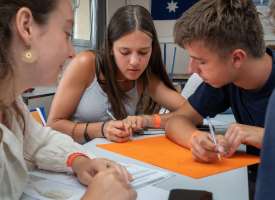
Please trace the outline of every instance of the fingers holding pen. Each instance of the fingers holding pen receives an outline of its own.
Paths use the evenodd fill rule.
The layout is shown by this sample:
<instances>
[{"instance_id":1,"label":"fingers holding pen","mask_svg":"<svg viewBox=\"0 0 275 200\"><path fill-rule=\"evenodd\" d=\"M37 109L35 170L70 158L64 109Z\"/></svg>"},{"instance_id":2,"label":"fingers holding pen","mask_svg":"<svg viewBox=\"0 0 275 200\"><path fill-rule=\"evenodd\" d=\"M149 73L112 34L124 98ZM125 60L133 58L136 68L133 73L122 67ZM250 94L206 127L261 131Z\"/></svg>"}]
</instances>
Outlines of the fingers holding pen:
<instances>
[{"instance_id":1,"label":"fingers holding pen","mask_svg":"<svg viewBox=\"0 0 275 200\"><path fill-rule=\"evenodd\" d=\"M126 124L131 127L131 128L133 132L136 131L141 130L145 127L145 123L144 118L143 116L129 116L127 117L123 120L125 123Z\"/></svg>"},{"instance_id":2,"label":"fingers holding pen","mask_svg":"<svg viewBox=\"0 0 275 200\"><path fill-rule=\"evenodd\" d=\"M133 134L133 131L132 124L125 120L125 119L123 120L122 120L124 131L125 129L125 133L126 131L129 136L130 134L130 138Z\"/></svg>"},{"instance_id":3,"label":"fingers holding pen","mask_svg":"<svg viewBox=\"0 0 275 200\"><path fill-rule=\"evenodd\" d=\"M109 109L108 108L106 112L107 114L112 120L113 121L118 122L116 129L117 127L119 129L124 131L119 135L116 136L125 137L131 137L133 133L133 127L135 128L136 126L133 120L129 120L129 117L128 117L123 120L117 120Z\"/></svg>"},{"instance_id":4,"label":"fingers holding pen","mask_svg":"<svg viewBox=\"0 0 275 200\"><path fill-rule=\"evenodd\" d=\"M230 146L227 140L224 135L217 134L216 137L217 142L216 151L220 153L223 156L227 156L230 148Z\"/></svg>"},{"instance_id":5,"label":"fingers holding pen","mask_svg":"<svg viewBox=\"0 0 275 200\"><path fill-rule=\"evenodd\" d=\"M107 114L112 120L117 121L121 121L123 122L123 126L124 130L127 134L132 136L133 132L141 130L145 127L146 123L146 121L145 116L128 116L124 119L122 120L117 120L109 109L107 109L106 112Z\"/></svg>"},{"instance_id":6,"label":"fingers holding pen","mask_svg":"<svg viewBox=\"0 0 275 200\"><path fill-rule=\"evenodd\" d=\"M193 135L190 142L191 151L194 159L203 162L213 162L217 160L218 160L217 152L217 148L216 146L211 139L211 138L208 133L200 131L197 131L196 134Z\"/></svg>"},{"instance_id":7,"label":"fingers holding pen","mask_svg":"<svg viewBox=\"0 0 275 200\"><path fill-rule=\"evenodd\" d=\"M129 140L130 140L131 134L131 132L127 129L129 128L125 128L125 123L124 125L123 121L117 120L111 120L107 122L106 121L104 128L103 127L104 134L107 139L111 141L118 142L125 142Z\"/></svg>"}]
</instances>

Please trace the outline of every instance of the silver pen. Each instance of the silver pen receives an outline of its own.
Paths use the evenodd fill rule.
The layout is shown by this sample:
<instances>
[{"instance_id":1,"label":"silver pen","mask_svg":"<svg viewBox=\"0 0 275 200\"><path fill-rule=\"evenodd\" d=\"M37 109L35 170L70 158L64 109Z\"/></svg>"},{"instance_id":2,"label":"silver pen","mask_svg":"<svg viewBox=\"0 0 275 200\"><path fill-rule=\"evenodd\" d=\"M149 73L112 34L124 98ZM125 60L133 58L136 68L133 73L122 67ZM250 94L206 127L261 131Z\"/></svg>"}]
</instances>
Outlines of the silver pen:
<instances>
[{"instance_id":1,"label":"silver pen","mask_svg":"<svg viewBox=\"0 0 275 200\"><path fill-rule=\"evenodd\" d=\"M211 137L213 142L217 147L217 140L216 142L215 132L209 116L206 117L206 118L210 131ZM219 161L220 159L221 161L221 157L220 153L217 153Z\"/></svg>"},{"instance_id":2,"label":"silver pen","mask_svg":"<svg viewBox=\"0 0 275 200\"><path fill-rule=\"evenodd\" d=\"M108 108L106 111L106 112L111 118L113 120L117 120L109 110Z\"/></svg>"}]
</instances>

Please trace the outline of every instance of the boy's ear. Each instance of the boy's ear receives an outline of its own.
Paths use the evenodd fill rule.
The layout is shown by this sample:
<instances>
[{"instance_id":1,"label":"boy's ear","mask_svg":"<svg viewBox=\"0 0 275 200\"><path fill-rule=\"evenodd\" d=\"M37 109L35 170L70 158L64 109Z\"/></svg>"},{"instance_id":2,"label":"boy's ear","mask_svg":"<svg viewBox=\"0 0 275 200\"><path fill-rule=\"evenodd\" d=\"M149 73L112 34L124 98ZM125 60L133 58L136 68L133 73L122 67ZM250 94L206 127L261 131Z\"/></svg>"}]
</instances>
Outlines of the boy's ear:
<instances>
[{"instance_id":1,"label":"boy's ear","mask_svg":"<svg viewBox=\"0 0 275 200\"><path fill-rule=\"evenodd\" d=\"M247 57L247 53L242 49L236 49L232 52L231 56L232 54L232 63L234 67L238 69L239 68L240 68Z\"/></svg>"},{"instance_id":2,"label":"boy's ear","mask_svg":"<svg viewBox=\"0 0 275 200\"><path fill-rule=\"evenodd\" d=\"M15 24L18 34L18 35L22 40L25 44L27 46L29 46L31 41L32 36L33 32L32 34L33 18L32 13L30 9L25 7L23 7L19 9L16 15Z\"/></svg>"}]
</instances>

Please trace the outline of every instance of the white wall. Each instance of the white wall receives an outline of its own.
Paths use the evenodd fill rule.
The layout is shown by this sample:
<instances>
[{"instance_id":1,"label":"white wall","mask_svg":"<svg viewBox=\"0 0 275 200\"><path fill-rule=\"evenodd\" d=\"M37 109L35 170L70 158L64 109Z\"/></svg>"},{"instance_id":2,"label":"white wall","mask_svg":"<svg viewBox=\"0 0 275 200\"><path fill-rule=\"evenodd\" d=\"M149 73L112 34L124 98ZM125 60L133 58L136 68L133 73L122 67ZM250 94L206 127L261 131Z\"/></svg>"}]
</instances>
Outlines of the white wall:
<instances>
[{"instance_id":1,"label":"white wall","mask_svg":"<svg viewBox=\"0 0 275 200\"><path fill-rule=\"evenodd\" d=\"M275 43L274 27L273 26L271 22L269 16L268 18L269 7L267 6L258 6L258 11L261 13L260 18L262 22L264 29L265 36L264 34L265 40L267 45L274 45Z\"/></svg>"},{"instance_id":2,"label":"white wall","mask_svg":"<svg viewBox=\"0 0 275 200\"><path fill-rule=\"evenodd\" d=\"M116 10L121 7L125 5L126 5L126 0L106 0L106 2L107 10L106 8L107 16L106 15L107 24L108 24L110 19Z\"/></svg>"},{"instance_id":3,"label":"white wall","mask_svg":"<svg viewBox=\"0 0 275 200\"><path fill-rule=\"evenodd\" d=\"M90 0L80 0L79 8L76 9L75 16L74 35L74 39L90 40L90 26L91 28L90 21L90 8L89 4Z\"/></svg>"}]
</instances>

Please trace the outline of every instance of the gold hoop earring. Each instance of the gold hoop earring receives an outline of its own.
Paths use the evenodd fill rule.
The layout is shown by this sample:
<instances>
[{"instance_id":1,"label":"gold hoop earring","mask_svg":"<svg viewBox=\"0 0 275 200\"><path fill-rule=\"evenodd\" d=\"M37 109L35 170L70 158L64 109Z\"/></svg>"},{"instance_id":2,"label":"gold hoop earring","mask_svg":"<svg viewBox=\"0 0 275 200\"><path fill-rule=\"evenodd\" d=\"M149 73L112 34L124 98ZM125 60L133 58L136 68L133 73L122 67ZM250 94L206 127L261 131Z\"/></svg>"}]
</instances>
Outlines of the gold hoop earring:
<instances>
[{"instance_id":1,"label":"gold hoop earring","mask_svg":"<svg viewBox=\"0 0 275 200\"><path fill-rule=\"evenodd\" d=\"M37 59L37 54L36 56L35 52L30 49L29 49L25 51L24 51L22 55L22 60L25 62L30 64L35 62Z\"/></svg>"}]
</instances>

